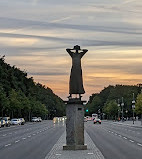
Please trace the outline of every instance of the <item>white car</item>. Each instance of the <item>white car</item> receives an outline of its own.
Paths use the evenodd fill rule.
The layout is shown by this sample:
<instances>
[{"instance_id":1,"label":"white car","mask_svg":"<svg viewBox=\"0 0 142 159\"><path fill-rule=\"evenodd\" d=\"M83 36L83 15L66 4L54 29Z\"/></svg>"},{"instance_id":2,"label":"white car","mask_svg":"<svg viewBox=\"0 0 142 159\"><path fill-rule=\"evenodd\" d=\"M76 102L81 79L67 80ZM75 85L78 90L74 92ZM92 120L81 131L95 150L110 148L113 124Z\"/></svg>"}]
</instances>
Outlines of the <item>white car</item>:
<instances>
[{"instance_id":1,"label":"white car","mask_svg":"<svg viewBox=\"0 0 142 159\"><path fill-rule=\"evenodd\" d=\"M36 117L32 117L32 120L30 121L34 122L38 122L40 120Z\"/></svg>"},{"instance_id":2,"label":"white car","mask_svg":"<svg viewBox=\"0 0 142 159\"><path fill-rule=\"evenodd\" d=\"M21 125L21 120L16 118L15 119L11 119L11 125Z\"/></svg>"},{"instance_id":3,"label":"white car","mask_svg":"<svg viewBox=\"0 0 142 159\"><path fill-rule=\"evenodd\" d=\"M41 122L42 121L41 117L38 117L38 121Z\"/></svg>"},{"instance_id":4,"label":"white car","mask_svg":"<svg viewBox=\"0 0 142 159\"><path fill-rule=\"evenodd\" d=\"M25 123L25 119L23 118L19 118L21 122L21 125L24 125Z\"/></svg>"}]
</instances>

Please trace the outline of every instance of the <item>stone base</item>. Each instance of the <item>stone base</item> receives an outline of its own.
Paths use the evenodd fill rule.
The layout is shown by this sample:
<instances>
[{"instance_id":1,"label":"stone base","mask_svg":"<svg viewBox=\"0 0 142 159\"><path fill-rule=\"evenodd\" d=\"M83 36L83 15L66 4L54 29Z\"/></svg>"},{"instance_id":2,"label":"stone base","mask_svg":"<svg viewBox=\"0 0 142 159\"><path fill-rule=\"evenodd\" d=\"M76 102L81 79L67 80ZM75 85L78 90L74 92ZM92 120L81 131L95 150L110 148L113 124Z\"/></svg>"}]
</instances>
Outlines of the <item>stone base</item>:
<instances>
[{"instance_id":1,"label":"stone base","mask_svg":"<svg viewBox=\"0 0 142 159\"><path fill-rule=\"evenodd\" d=\"M63 150L87 150L87 145L65 145L64 147L63 145Z\"/></svg>"}]
</instances>

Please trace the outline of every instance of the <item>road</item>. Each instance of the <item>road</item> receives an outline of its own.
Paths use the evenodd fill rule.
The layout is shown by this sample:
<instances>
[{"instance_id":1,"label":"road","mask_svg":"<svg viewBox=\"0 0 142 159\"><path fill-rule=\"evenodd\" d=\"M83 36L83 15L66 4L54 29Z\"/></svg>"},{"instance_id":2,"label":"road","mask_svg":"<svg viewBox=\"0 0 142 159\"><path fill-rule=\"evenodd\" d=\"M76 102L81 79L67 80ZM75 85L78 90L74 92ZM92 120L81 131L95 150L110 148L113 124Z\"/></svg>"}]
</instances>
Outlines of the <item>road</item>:
<instances>
[{"instance_id":1,"label":"road","mask_svg":"<svg viewBox=\"0 0 142 159\"><path fill-rule=\"evenodd\" d=\"M93 124L93 122L91 121L87 121L89 122L85 123L85 128L87 132L88 133L95 144L99 149L102 153L105 158L106 159L135 159L141 159L142 157L142 128L138 128L129 126L121 125L111 122L102 122L102 124Z\"/></svg>"},{"instance_id":2,"label":"road","mask_svg":"<svg viewBox=\"0 0 142 159\"><path fill-rule=\"evenodd\" d=\"M62 122L54 124L53 121L47 120L49 121L44 121L40 123L28 123L24 125L14 126L9 127L11 128L0 128L0 159L45 159L45 157L51 150L65 130L65 124ZM141 159L142 157L142 128L138 128L134 127L121 125L111 122L107 122L103 121L101 125L97 124L93 124L92 120L85 123L85 129L95 144L102 153L105 159Z\"/></svg>"},{"instance_id":3,"label":"road","mask_svg":"<svg viewBox=\"0 0 142 159\"><path fill-rule=\"evenodd\" d=\"M58 140L65 130L65 127L63 123L53 124L53 121L44 121L40 123L29 123L24 125L12 126L8 128L1 128L0 131L0 159L43 159L50 151L54 145Z\"/></svg>"}]
</instances>

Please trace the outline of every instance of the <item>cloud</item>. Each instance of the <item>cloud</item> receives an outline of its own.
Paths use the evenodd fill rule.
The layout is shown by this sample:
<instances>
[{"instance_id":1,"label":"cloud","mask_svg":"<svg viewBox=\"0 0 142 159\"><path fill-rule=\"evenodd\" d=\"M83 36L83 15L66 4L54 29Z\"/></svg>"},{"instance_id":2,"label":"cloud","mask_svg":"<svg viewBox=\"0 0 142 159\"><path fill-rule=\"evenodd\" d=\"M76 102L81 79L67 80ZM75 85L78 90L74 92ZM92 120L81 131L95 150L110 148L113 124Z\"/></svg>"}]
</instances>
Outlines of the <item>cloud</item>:
<instances>
[{"instance_id":1,"label":"cloud","mask_svg":"<svg viewBox=\"0 0 142 159\"><path fill-rule=\"evenodd\" d=\"M64 72L59 72L59 70L55 70L54 72L48 72L50 71L42 72L30 72L29 74L30 76L34 75L45 76L55 76L64 75L68 75L68 73Z\"/></svg>"}]
</instances>

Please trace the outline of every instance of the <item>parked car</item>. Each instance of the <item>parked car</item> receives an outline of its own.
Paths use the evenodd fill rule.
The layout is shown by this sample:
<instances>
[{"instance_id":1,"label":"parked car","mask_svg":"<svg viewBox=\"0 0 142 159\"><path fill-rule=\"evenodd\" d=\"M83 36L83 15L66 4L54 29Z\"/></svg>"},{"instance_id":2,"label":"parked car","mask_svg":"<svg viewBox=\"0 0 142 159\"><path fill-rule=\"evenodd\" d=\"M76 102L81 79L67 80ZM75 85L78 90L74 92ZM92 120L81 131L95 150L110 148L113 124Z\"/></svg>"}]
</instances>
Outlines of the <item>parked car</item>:
<instances>
[{"instance_id":1,"label":"parked car","mask_svg":"<svg viewBox=\"0 0 142 159\"><path fill-rule=\"evenodd\" d=\"M41 122L42 121L41 117L38 117L38 122Z\"/></svg>"},{"instance_id":2,"label":"parked car","mask_svg":"<svg viewBox=\"0 0 142 159\"><path fill-rule=\"evenodd\" d=\"M37 117L32 117L32 120L30 121L34 122L38 122L39 121Z\"/></svg>"},{"instance_id":3,"label":"parked car","mask_svg":"<svg viewBox=\"0 0 142 159\"><path fill-rule=\"evenodd\" d=\"M0 129L1 127L1 120L0 122Z\"/></svg>"},{"instance_id":4,"label":"parked car","mask_svg":"<svg viewBox=\"0 0 142 159\"><path fill-rule=\"evenodd\" d=\"M101 124L101 120L98 118L96 119L94 119L94 124L98 123Z\"/></svg>"},{"instance_id":5,"label":"parked car","mask_svg":"<svg viewBox=\"0 0 142 159\"><path fill-rule=\"evenodd\" d=\"M11 125L21 125L21 120L16 118L15 119L11 119Z\"/></svg>"},{"instance_id":6,"label":"parked car","mask_svg":"<svg viewBox=\"0 0 142 159\"><path fill-rule=\"evenodd\" d=\"M10 121L10 117L4 117L1 119L5 120L5 124L8 128L11 124Z\"/></svg>"},{"instance_id":7,"label":"parked car","mask_svg":"<svg viewBox=\"0 0 142 159\"><path fill-rule=\"evenodd\" d=\"M1 119L1 127L7 126L6 125L6 124L5 120Z\"/></svg>"},{"instance_id":8,"label":"parked car","mask_svg":"<svg viewBox=\"0 0 142 159\"><path fill-rule=\"evenodd\" d=\"M23 118L19 118L21 122L21 125L24 125L25 123L25 119Z\"/></svg>"},{"instance_id":9,"label":"parked car","mask_svg":"<svg viewBox=\"0 0 142 159\"><path fill-rule=\"evenodd\" d=\"M84 122L87 122L87 118L85 116L84 118Z\"/></svg>"}]
</instances>

